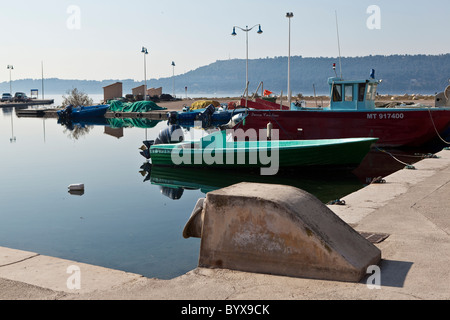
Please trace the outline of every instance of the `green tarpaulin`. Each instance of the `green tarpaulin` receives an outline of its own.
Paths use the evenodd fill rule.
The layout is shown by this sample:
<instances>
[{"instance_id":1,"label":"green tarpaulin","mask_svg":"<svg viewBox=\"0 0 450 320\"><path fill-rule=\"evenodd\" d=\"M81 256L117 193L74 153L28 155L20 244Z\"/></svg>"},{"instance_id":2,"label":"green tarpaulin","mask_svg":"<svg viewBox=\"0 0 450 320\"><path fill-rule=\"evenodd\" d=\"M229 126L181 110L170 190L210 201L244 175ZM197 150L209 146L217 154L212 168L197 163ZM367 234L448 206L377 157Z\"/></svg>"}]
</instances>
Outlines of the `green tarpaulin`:
<instances>
[{"instance_id":1,"label":"green tarpaulin","mask_svg":"<svg viewBox=\"0 0 450 320\"><path fill-rule=\"evenodd\" d=\"M108 118L107 120L111 128L135 127L142 128L152 128L156 126L160 121L161 120L152 120L145 118Z\"/></svg>"},{"instance_id":2,"label":"green tarpaulin","mask_svg":"<svg viewBox=\"0 0 450 320\"><path fill-rule=\"evenodd\" d=\"M108 110L114 112L146 112L154 110L165 110L168 108L158 106L155 102L151 101L139 101L132 103L131 102L125 103L121 101L117 100L114 100L110 102L110 106Z\"/></svg>"}]
</instances>

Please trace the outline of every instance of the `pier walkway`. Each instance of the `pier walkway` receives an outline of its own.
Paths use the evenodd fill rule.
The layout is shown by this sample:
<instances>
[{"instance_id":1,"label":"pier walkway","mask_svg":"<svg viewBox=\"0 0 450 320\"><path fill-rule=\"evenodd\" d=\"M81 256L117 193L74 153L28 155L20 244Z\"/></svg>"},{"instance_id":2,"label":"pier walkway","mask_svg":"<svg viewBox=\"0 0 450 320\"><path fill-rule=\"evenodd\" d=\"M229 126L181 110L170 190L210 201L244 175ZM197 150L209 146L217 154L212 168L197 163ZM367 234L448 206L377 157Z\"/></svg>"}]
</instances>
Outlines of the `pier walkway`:
<instances>
[{"instance_id":1,"label":"pier walkway","mask_svg":"<svg viewBox=\"0 0 450 320\"><path fill-rule=\"evenodd\" d=\"M368 277L358 283L340 282L258 274L221 269L197 268L179 277L169 280L162 280L105 268L7 248L0 248L0 299L9 299L29 300L33 299L82 300L90 299L97 300L123 299L200 300L364 300L450 300L450 196L450 151L444 150L436 154L439 158L425 159L415 164L415 170L403 169L385 178L385 183L370 185L344 198L345 205L329 205L333 211L356 230L362 232L388 235L385 239L375 245L382 251L379 278L379 287L369 271ZM79 283L75 278L79 274Z\"/></svg>"}]
</instances>

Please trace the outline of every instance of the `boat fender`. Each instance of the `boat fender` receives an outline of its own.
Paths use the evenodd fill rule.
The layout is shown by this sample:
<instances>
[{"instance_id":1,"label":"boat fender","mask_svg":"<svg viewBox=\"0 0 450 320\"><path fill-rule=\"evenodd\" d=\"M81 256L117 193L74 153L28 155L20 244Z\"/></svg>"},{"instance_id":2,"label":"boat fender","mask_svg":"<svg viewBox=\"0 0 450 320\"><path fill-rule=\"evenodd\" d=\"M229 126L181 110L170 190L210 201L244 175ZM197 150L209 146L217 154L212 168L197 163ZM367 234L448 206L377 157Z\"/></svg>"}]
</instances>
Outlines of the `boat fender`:
<instances>
[{"instance_id":1,"label":"boat fender","mask_svg":"<svg viewBox=\"0 0 450 320\"><path fill-rule=\"evenodd\" d=\"M273 126L271 122L270 121L267 125L267 140L271 140L272 132L272 130Z\"/></svg>"}]
</instances>

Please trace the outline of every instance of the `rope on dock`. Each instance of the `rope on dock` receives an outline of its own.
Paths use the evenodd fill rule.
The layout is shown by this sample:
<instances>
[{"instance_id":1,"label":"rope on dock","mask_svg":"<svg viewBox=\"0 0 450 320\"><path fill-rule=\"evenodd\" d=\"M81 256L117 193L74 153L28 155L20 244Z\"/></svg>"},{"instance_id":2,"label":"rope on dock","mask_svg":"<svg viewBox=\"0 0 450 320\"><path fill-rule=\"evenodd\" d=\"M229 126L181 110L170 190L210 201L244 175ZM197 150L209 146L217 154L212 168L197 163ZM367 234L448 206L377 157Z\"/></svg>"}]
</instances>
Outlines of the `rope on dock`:
<instances>
[{"instance_id":1,"label":"rope on dock","mask_svg":"<svg viewBox=\"0 0 450 320\"><path fill-rule=\"evenodd\" d=\"M385 178L384 180L381 176L379 177L373 178L370 184L379 184L386 183Z\"/></svg>"},{"instance_id":2,"label":"rope on dock","mask_svg":"<svg viewBox=\"0 0 450 320\"><path fill-rule=\"evenodd\" d=\"M327 205L344 205L346 204L344 200L338 199L334 200L333 200L327 203Z\"/></svg>"}]
</instances>

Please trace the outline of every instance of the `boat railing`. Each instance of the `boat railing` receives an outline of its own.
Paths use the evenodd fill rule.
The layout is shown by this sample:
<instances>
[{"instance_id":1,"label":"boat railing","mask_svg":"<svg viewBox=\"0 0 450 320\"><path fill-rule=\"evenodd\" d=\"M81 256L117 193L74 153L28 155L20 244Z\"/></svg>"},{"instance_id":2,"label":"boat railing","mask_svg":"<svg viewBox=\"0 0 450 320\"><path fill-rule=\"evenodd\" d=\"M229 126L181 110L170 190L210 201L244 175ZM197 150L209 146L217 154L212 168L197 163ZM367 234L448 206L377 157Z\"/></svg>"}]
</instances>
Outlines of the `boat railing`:
<instances>
[{"instance_id":1,"label":"boat railing","mask_svg":"<svg viewBox=\"0 0 450 320\"><path fill-rule=\"evenodd\" d=\"M263 96L263 90L262 85L263 87L263 82L261 81L253 94L251 98L253 100L256 96L259 89L261 86L261 96Z\"/></svg>"}]
</instances>

